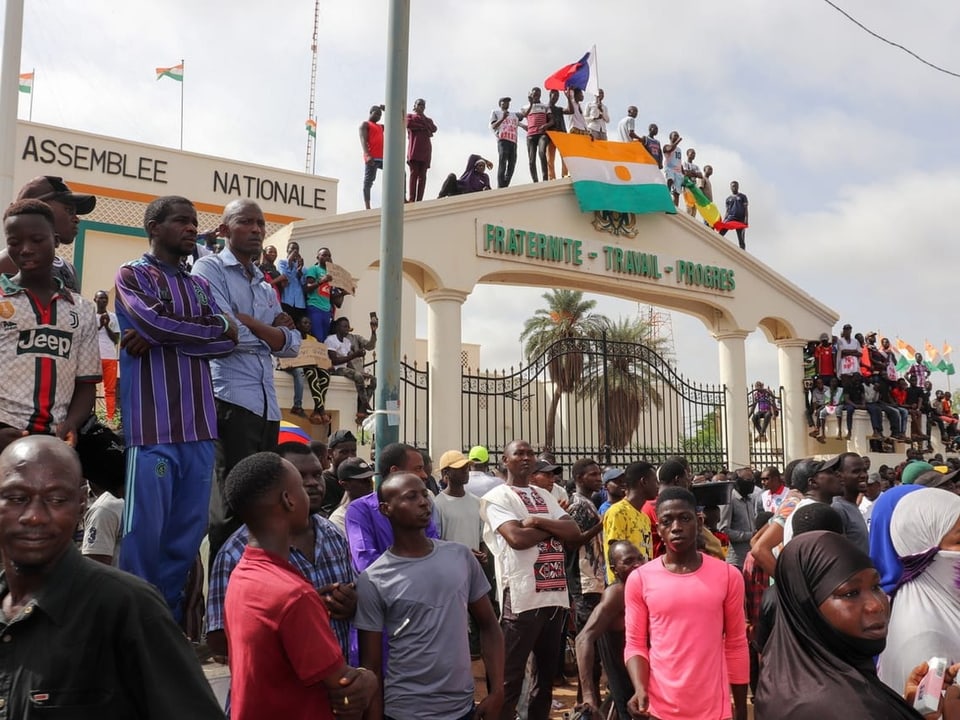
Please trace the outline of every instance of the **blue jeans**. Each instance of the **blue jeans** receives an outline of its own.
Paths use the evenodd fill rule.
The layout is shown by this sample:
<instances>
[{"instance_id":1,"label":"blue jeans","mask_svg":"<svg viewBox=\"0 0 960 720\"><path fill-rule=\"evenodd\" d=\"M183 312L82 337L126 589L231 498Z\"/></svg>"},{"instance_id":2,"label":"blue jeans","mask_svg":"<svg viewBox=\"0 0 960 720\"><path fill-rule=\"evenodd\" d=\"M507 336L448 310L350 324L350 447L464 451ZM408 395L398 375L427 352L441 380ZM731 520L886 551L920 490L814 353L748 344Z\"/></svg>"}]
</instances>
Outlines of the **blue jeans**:
<instances>
[{"instance_id":1,"label":"blue jeans","mask_svg":"<svg viewBox=\"0 0 960 720\"><path fill-rule=\"evenodd\" d=\"M304 374L303 369L298 367L284 370L292 376L293 384L293 408L302 408L303 395L304 389Z\"/></svg>"}]
</instances>

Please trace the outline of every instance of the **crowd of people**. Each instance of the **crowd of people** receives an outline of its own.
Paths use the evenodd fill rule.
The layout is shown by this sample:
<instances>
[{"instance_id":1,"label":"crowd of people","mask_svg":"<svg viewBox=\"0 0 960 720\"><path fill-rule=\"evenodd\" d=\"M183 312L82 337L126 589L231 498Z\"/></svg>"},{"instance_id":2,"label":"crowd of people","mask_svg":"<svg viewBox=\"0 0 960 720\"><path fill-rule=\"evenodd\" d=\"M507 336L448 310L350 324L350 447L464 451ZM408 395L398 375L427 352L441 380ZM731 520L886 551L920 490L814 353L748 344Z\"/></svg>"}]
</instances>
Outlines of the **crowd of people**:
<instances>
[{"instance_id":1,"label":"crowd of people","mask_svg":"<svg viewBox=\"0 0 960 720\"><path fill-rule=\"evenodd\" d=\"M183 196L159 197L144 212L148 251L116 273L116 316L78 294L75 271L54 252L96 198L72 192L57 177L31 180L3 216L9 274L0 275L0 332L8 369L0 378L0 610L4 615L1 706L9 716L223 718L196 654L203 648L230 664L230 718L277 717L547 719L568 645L576 647L580 717L654 717L660 720L746 718L751 691L756 718L864 717L920 717L929 675L938 669L947 689L925 716L960 718L960 689L953 682L960 667L960 461L909 450L903 463L871 473L869 458L848 452L828 459L800 458L781 468L693 471L683 457L610 468L587 456L566 468L522 439L511 441L496 459L484 447L443 449L435 468L430 454L401 442L386 446L370 464L358 456L357 436L341 428L324 443L280 443L280 410L274 385L275 358L294 358L317 326L334 366L363 358L348 351L349 321L320 306L309 310L309 293L330 282L328 249L305 271L297 247L287 247L286 264L264 247L264 213L249 199L228 204L219 230L224 249L199 256L196 208ZM117 361L122 437L92 417L103 337L118 344ZM868 341L856 348L847 325L833 355L840 384L858 385ZM209 592L202 602L198 554L204 535L209 543ZM472 661L481 660L487 686L477 694ZM928 381L915 370L907 388Z\"/></svg>"},{"instance_id":2,"label":"crowd of people","mask_svg":"<svg viewBox=\"0 0 960 720\"><path fill-rule=\"evenodd\" d=\"M952 397L950 391L934 390L930 369L919 352L901 363L888 338L878 339L878 332L854 333L851 324L845 324L839 337L823 333L818 340L809 342L804 353L804 384L806 391L806 414L811 436L822 442L835 418L836 437L849 439L856 410L864 410L869 415L872 431L870 436L871 446L875 451L894 452L893 441L916 443L930 453L931 430L936 426L941 443L951 452L959 447L957 438L958 418L952 406ZM884 433L884 417L890 430Z\"/></svg>"},{"instance_id":3,"label":"crowd of people","mask_svg":"<svg viewBox=\"0 0 960 720\"><path fill-rule=\"evenodd\" d=\"M659 130L655 122L648 125L647 135L638 134L636 126L637 106L630 106L609 137L610 112L602 89L584 106L584 92L572 87L564 91L566 106L560 106L561 91L549 90L545 104L541 87L533 87L528 94L527 103L518 111L510 111L512 97L501 97L489 120L489 128L497 139L497 188L509 187L516 169L521 130L525 133L529 172L533 183L568 176L566 164L561 157L559 174L556 165L557 147L550 137L549 132L566 132L588 136L595 140L641 143L662 171L676 207L683 195L686 212L694 218L698 213L694 194L684 187L685 180L694 184L709 201L713 203L712 165L699 166L696 162L697 154L695 148L681 149L682 139L677 131L670 132L668 143L662 144L657 137ZM417 98L411 112L406 114L408 183L405 202L423 201L427 174L432 162L432 139L438 130L436 123L426 114L426 100ZM383 104L370 107L368 119L359 125L359 134L364 165L363 196L365 207L371 208L371 192L378 171L383 169L384 145ZM471 154L463 174L447 174L438 196L443 197L490 190L492 186L487 170L492 170L495 164L478 154ZM732 181L725 203L724 222L734 222L740 248L745 249L746 226L749 222L749 200L740 190L738 181ZM725 235L728 229L720 229L720 234Z\"/></svg>"}]
</instances>

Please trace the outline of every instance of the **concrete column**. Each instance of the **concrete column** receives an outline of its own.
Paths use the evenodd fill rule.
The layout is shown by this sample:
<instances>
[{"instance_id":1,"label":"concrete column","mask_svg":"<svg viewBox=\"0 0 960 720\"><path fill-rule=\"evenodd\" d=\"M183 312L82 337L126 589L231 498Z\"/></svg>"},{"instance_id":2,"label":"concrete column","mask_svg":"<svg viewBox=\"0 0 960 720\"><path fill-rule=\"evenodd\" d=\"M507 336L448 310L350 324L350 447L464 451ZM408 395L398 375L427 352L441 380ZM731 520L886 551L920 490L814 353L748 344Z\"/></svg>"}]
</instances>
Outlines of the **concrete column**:
<instances>
[{"instance_id":1,"label":"concrete column","mask_svg":"<svg viewBox=\"0 0 960 720\"><path fill-rule=\"evenodd\" d=\"M24 7L24 0L5 0L2 57L0 64L0 145L0 203L5 205L14 199L14 168L16 156L16 128L19 97L19 85Z\"/></svg>"},{"instance_id":2,"label":"concrete column","mask_svg":"<svg viewBox=\"0 0 960 720\"><path fill-rule=\"evenodd\" d=\"M461 360L461 310L468 293L455 290L443 288L428 292L424 297L427 304L427 331L429 374L429 392L430 452L436 458L449 449L462 449Z\"/></svg>"},{"instance_id":3,"label":"concrete column","mask_svg":"<svg viewBox=\"0 0 960 720\"><path fill-rule=\"evenodd\" d=\"M726 386L726 405L725 409L727 442L727 467L732 469L749 464L750 454L747 403L747 386L745 352L745 342L748 332L743 330L733 330L716 333L714 337L718 341L720 381Z\"/></svg>"},{"instance_id":4,"label":"concrete column","mask_svg":"<svg viewBox=\"0 0 960 720\"><path fill-rule=\"evenodd\" d=\"M777 340L779 373L780 383L784 390L783 406L780 410L783 414L784 428L785 462L806 456L807 430L805 414L805 392L803 386L803 351L806 341L795 338Z\"/></svg>"}]
</instances>

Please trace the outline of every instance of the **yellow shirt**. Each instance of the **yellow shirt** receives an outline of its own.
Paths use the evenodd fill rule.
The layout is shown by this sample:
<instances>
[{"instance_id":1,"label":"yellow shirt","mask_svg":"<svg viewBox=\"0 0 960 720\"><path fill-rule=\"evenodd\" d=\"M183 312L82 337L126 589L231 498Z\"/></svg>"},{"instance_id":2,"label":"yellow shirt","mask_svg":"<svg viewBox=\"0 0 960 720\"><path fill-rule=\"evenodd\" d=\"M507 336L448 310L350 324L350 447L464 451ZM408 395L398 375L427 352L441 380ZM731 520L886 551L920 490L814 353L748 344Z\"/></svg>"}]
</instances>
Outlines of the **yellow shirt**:
<instances>
[{"instance_id":1,"label":"yellow shirt","mask_svg":"<svg viewBox=\"0 0 960 720\"><path fill-rule=\"evenodd\" d=\"M610 543L623 540L629 541L639 549L642 558L646 561L653 557L652 544L651 524L649 518L624 498L609 507L603 517L603 543L607 566L607 583L612 584L615 580L612 564L609 557L609 549Z\"/></svg>"}]
</instances>

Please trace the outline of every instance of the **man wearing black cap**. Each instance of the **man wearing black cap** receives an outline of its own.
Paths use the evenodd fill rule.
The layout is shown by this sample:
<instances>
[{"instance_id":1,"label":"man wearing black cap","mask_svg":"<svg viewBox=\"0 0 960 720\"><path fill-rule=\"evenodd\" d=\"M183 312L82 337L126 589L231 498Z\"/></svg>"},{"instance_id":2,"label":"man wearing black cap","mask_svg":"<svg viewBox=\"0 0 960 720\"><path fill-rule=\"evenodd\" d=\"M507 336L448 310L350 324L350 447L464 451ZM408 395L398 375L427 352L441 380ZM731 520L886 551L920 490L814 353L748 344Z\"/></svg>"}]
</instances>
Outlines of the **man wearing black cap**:
<instances>
[{"instance_id":1,"label":"man wearing black cap","mask_svg":"<svg viewBox=\"0 0 960 720\"><path fill-rule=\"evenodd\" d=\"M338 473L339 466L345 459L356 457L357 453L357 439L349 430L341 429L332 434L327 442L330 461L330 467L324 471L323 476L325 490L323 502L318 513L325 517L329 517L340 505L344 495L344 488L339 484Z\"/></svg>"},{"instance_id":2,"label":"man wearing black cap","mask_svg":"<svg viewBox=\"0 0 960 720\"><path fill-rule=\"evenodd\" d=\"M338 507L330 514L329 519L346 537L346 512L350 503L357 499L371 494L374 488L372 479L375 474L374 468L361 458L355 457L349 457L339 464L336 473L338 481L342 494L342 499Z\"/></svg>"},{"instance_id":3,"label":"man wearing black cap","mask_svg":"<svg viewBox=\"0 0 960 720\"><path fill-rule=\"evenodd\" d=\"M38 176L30 181L20 189L17 199L38 199L48 204L54 212L54 230L58 244L72 244L77 236L78 215L85 215L93 211L96 205L96 197L92 195L73 193L60 177L50 176ZM79 294L80 286L75 269L71 263L55 256L53 267L54 276L63 281L64 286ZM18 269L4 248L0 253L0 274L14 274Z\"/></svg>"},{"instance_id":4,"label":"man wearing black cap","mask_svg":"<svg viewBox=\"0 0 960 720\"><path fill-rule=\"evenodd\" d=\"M491 129L498 139L498 165L497 188L509 187L515 169L517 154L518 127L520 115L509 111L511 97L501 97L498 102L499 108L492 112L490 123Z\"/></svg>"}]
</instances>

